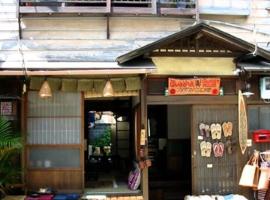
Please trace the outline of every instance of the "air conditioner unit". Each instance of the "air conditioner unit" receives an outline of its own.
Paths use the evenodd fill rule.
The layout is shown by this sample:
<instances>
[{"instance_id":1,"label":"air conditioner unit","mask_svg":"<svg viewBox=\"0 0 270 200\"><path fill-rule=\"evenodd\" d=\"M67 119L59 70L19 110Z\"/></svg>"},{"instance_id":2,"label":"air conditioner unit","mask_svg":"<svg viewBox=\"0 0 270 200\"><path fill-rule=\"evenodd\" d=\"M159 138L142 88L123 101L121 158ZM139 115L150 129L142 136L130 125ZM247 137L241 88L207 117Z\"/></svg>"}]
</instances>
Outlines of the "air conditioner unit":
<instances>
[{"instance_id":1,"label":"air conditioner unit","mask_svg":"<svg viewBox=\"0 0 270 200\"><path fill-rule=\"evenodd\" d=\"M261 99L270 99L270 77L264 77L260 79L260 91Z\"/></svg>"}]
</instances>

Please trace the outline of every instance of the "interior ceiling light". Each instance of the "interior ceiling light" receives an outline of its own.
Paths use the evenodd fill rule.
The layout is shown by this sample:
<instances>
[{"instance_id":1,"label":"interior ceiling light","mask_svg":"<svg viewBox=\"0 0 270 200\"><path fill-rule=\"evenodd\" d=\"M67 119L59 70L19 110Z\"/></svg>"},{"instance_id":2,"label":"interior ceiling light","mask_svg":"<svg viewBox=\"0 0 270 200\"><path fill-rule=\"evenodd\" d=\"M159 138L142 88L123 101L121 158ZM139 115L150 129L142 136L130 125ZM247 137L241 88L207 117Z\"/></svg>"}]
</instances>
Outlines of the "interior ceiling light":
<instances>
[{"instance_id":1,"label":"interior ceiling light","mask_svg":"<svg viewBox=\"0 0 270 200\"><path fill-rule=\"evenodd\" d=\"M45 80L42 85L39 92L39 96L42 98L45 98L52 97L52 94L51 89L47 80Z\"/></svg>"},{"instance_id":2,"label":"interior ceiling light","mask_svg":"<svg viewBox=\"0 0 270 200\"><path fill-rule=\"evenodd\" d=\"M113 92L114 94L112 85L110 81L111 80L107 80L107 81L103 90L103 96L106 97L110 97L114 95Z\"/></svg>"}]
</instances>

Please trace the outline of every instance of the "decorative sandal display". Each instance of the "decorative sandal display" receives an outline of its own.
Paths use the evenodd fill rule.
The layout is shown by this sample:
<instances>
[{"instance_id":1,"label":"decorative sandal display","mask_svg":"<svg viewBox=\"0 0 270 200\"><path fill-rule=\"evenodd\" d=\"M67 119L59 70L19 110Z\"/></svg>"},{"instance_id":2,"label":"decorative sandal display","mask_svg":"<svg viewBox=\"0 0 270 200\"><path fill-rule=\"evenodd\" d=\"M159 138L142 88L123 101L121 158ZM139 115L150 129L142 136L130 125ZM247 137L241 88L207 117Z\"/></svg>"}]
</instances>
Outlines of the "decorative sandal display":
<instances>
[{"instance_id":1,"label":"decorative sandal display","mask_svg":"<svg viewBox=\"0 0 270 200\"><path fill-rule=\"evenodd\" d=\"M207 145L206 141L202 141L200 144L201 156L204 157L206 156L207 146Z\"/></svg>"},{"instance_id":2,"label":"decorative sandal display","mask_svg":"<svg viewBox=\"0 0 270 200\"><path fill-rule=\"evenodd\" d=\"M217 157L222 157L224 152L224 144L221 142L217 142L213 144L213 148L214 156Z\"/></svg>"},{"instance_id":3,"label":"decorative sandal display","mask_svg":"<svg viewBox=\"0 0 270 200\"><path fill-rule=\"evenodd\" d=\"M222 125L223 132L225 137L233 136L232 135L233 126L232 122L224 122Z\"/></svg>"},{"instance_id":4,"label":"decorative sandal display","mask_svg":"<svg viewBox=\"0 0 270 200\"><path fill-rule=\"evenodd\" d=\"M201 156L204 157L211 157L212 145L210 142L202 141L200 144Z\"/></svg>"},{"instance_id":5,"label":"decorative sandal display","mask_svg":"<svg viewBox=\"0 0 270 200\"><path fill-rule=\"evenodd\" d=\"M212 145L210 142L206 142L206 149L205 156L207 157L211 157Z\"/></svg>"},{"instance_id":6,"label":"decorative sandal display","mask_svg":"<svg viewBox=\"0 0 270 200\"><path fill-rule=\"evenodd\" d=\"M211 135L212 139L216 139L216 125L214 123L210 125Z\"/></svg>"},{"instance_id":7,"label":"decorative sandal display","mask_svg":"<svg viewBox=\"0 0 270 200\"><path fill-rule=\"evenodd\" d=\"M205 130L205 124L204 123L200 123L199 126L199 131L201 136L205 136L206 135Z\"/></svg>"},{"instance_id":8,"label":"decorative sandal display","mask_svg":"<svg viewBox=\"0 0 270 200\"><path fill-rule=\"evenodd\" d=\"M210 126L207 124L205 124L205 135L208 139L210 136Z\"/></svg>"},{"instance_id":9,"label":"decorative sandal display","mask_svg":"<svg viewBox=\"0 0 270 200\"><path fill-rule=\"evenodd\" d=\"M210 125L212 139L221 139L222 128L220 124L218 123L215 124L214 122L212 125L211 123L211 127Z\"/></svg>"}]
</instances>

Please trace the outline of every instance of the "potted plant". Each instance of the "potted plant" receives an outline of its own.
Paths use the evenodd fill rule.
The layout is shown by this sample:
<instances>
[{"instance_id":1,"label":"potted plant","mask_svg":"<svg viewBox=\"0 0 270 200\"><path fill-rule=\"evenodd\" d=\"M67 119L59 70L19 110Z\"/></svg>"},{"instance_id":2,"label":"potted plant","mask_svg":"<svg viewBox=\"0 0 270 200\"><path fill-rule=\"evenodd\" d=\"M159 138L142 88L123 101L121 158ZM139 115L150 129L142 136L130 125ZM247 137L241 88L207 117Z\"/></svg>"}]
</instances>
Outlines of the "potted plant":
<instances>
[{"instance_id":1,"label":"potted plant","mask_svg":"<svg viewBox=\"0 0 270 200\"><path fill-rule=\"evenodd\" d=\"M104 152L106 156L110 155L111 151L110 147L111 145L111 128L107 127L104 131L104 132L101 136L94 140L91 144L92 145L95 147L95 151L94 154L97 154L98 151L96 150L98 147L99 151L101 149L103 149ZM105 146L105 151L104 149ZM99 153L101 153L100 151Z\"/></svg>"},{"instance_id":2,"label":"potted plant","mask_svg":"<svg viewBox=\"0 0 270 200\"><path fill-rule=\"evenodd\" d=\"M21 137L18 133L14 133L13 128L12 130L11 122L2 117L0 117L0 196L5 195L9 188L8 186L13 184L17 184L22 181L21 180L21 170L19 165L18 164L18 158L21 152L22 146L22 141Z\"/></svg>"}]
</instances>

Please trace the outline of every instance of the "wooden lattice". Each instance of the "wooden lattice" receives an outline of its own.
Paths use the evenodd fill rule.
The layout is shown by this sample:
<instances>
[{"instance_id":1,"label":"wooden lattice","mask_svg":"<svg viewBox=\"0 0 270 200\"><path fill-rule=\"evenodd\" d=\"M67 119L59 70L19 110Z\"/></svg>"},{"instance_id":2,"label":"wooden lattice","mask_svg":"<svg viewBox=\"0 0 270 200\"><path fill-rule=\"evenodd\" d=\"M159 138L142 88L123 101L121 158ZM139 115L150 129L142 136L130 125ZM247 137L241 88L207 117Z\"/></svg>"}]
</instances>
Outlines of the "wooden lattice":
<instances>
[{"instance_id":1,"label":"wooden lattice","mask_svg":"<svg viewBox=\"0 0 270 200\"><path fill-rule=\"evenodd\" d=\"M179 39L163 46L157 49L152 52L151 56L219 56L232 57L240 55L246 52L243 48L234 43L229 43L222 38L218 38L211 34L203 31L201 31L190 36Z\"/></svg>"}]
</instances>

